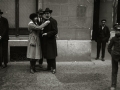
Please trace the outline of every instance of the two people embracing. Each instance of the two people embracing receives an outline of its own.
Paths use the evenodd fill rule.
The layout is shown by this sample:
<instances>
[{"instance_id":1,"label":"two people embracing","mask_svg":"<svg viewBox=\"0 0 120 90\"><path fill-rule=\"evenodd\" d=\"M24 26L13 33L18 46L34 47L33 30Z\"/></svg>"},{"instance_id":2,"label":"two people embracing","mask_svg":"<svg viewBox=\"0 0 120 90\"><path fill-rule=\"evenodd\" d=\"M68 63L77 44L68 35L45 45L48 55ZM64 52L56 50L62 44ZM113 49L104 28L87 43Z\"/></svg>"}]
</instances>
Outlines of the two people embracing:
<instances>
[{"instance_id":1,"label":"two people embracing","mask_svg":"<svg viewBox=\"0 0 120 90\"><path fill-rule=\"evenodd\" d=\"M39 60L39 62L40 66L43 62L43 58L45 58L47 62L47 68L44 70L51 71L52 71L53 74L57 73L56 72L56 62L57 52L56 35L58 34L57 21L51 17L52 10L51 10L48 8L46 8L45 11L42 11L42 9L39 10L38 13L34 13L30 14L29 18L31 19L31 20L28 25L28 29L30 33L29 34L28 44L27 51L27 57L30 61L30 72L32 73L36 72L35 65L36 65L36 61Z\"/></svg>"}]
</instances>

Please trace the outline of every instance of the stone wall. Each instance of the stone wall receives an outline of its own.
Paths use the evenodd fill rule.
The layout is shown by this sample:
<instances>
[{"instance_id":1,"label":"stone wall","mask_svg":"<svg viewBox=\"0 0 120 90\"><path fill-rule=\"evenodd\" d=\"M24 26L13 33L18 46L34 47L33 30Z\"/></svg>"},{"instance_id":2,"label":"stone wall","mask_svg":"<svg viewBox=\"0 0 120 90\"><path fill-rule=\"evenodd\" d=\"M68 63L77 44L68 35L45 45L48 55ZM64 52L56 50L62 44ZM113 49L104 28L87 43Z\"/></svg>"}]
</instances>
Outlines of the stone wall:
<instances>
[{"instance_id":1,"label":"stone wall","mask_svg":"<svg viewBox=\"0 0 120 90\"><path fill-rule=\"evenodd\" d=\"M91 30L93 23L93 12L94 4L93 6L94 0L39 0L39 7L42 7L44 11L46 7L48 7L53 10L52 17L56 19L58 23L58 27L59 33L58 32L59 38L57 39L58 51L58 56L57 61L90 61L91 59ZM42 2L42 6L40 6L41 4Z\"/></svg>"}]
</instances>

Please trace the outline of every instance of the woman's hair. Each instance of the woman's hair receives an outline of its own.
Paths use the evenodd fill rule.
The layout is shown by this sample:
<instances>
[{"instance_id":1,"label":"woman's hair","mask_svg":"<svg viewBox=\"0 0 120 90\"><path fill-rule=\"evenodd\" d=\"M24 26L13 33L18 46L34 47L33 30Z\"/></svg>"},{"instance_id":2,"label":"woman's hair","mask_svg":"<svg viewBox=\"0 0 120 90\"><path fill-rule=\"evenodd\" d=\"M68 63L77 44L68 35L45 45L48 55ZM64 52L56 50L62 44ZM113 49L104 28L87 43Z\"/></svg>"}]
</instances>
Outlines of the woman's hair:
<instances>
[{"instance_id":1,"label":"woman's hair","mask_svg":"<svg viewBox=\"0 0 120 90\"><path fill-rule=\"evenodd\" d=\"M38 16L37 15L36 13L31 13L33 14L30 14L29 18L32 20L35 20L33 19Z\"/></svg>"}]
</instances>

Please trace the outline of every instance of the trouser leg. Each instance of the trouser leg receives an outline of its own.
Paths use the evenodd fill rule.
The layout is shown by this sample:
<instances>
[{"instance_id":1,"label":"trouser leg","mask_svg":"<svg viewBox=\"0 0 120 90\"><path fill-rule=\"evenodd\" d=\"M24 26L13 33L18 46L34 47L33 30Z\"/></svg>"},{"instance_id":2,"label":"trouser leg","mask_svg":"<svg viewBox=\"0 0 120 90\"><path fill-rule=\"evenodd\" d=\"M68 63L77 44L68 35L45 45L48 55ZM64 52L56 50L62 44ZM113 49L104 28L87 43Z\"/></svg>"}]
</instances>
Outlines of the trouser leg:
<instances>
[{"instance_id":1,"label":"trouser leg","mask_svg":"<svg viewBox=\"0 0 120 90\"><path fill-rule=\"evenodd\" d=\"M117 78L118 68L118 62L116 61L112 58L112 85L110 86L115 87L116 87L117 82Z\"/></svg>"},{"instance_id":2,"label":"trouser leg","mask_svg":"<svg viewBox=\"0 0 120 90\"><path fill-rule=\"evenodd\" d=\"M102 55L101 53L103 59L105 56L105 54L106 42L102 42Z\"/></svg>"},{"instance_id":3,"label":"trouser leg","mask_svg":"<svg viewBox=\"0 0 120 90\"><path fill-rule=\"evenodd\" d=\"M32 58L30 61L30 68L33 69L34 64Z\"/></svg>"},{"instance_id":4,"label":"trouser leg","mask_svg":"<svg viewBox=\"0 0 120 90\"><path fill-rule=\"evenodd\" d=\"M43 58L42 58L39 60L39 64L42 65L43 63Z\"/></svg>"},{"instance_id":5,"label":"trouser leg","mask_svg":"<svg viewBox=\"0 0 120 90\"><path fill-rule=\"evenodd\" d=\"M2 43L0 41L0 66L2 66Z\"/></svg>"},{"instance_id":6,"label":"trouser leg","mask_svg":"<svg viewBox=\"0 0 120 90\"><path fill-rule=\"evenodd\" d=\"M5 66L7 66L8 60L8 41L6 41L2 43L3 50L2 48L3 56L3 61Z\"/></svg>"},{"instance_id":7,"label":"trouser leg","mask_svg":"<svg viewBox=\"0 0 120 90\"><path fill-rule=\"evenodd\" d=\"M51 65L52 69L56 69L56 59L51 59Z\"/></svg>"},{"instance_id":8,"label":"trouser leg","mask_svg":"<svg viewBox=\"0 0 120 90\"><path fill-rule=\"evenodd\" d=\"M101 46L101 42L99 40L97 43L97 58L99 58Z\"/></svg>"},{"instance_id":9,"label":"trouser leg","mask_svg":"<svg viewBox=\"0 0 120 90\"><path fill-rule=\"evenodd\" d=\"M43 43L42 45L43 40L42 37L43 39L42 34L42 30L40 33L40 37L41 49L40 49L42 54L42 58L39 60L39 64L42 65L43 63L43 59L44 55L43 57L43 51L42 53L43 49Z\"/></svg>"},{"instance_id":10,"label":"trouser leg","mask_svg":"<svg viewBox=\"0 0 120 90\"><path fill-rule=\"evenodd\" d=\"M33 59L31 59L30 62L30 71L33 75L35 71L34 66L35 68L35 63Z\"/></svg>"},{"instance_id":11,"label":"trouser leg","mask_svg":"<svg viewBox=\"0 0 120 90\"><path fill-rule=\"evenodd\" d=\"M35 67L36 63L37 60L33 59L33 70L36 71Z\"/></svg>"},{"instance_id":12,"label":"trouser leg","mask_svg":"<svg viewBox=\"0 0 120 90\"><path fill-rule=\"evenodd\" d=\"M47 59L47 69L51 70L51 60L49 59Z\"/></svg>"}]
</instances>

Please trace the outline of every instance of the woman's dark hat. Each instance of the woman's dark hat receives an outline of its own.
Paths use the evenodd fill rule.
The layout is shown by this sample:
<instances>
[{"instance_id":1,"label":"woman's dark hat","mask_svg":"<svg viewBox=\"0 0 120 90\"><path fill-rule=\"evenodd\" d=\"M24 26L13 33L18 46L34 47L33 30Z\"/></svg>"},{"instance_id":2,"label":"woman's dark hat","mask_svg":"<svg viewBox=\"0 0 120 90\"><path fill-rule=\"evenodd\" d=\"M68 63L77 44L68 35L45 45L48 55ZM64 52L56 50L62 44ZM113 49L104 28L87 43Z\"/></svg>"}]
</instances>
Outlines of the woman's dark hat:
<instances>
[{"instance_id":1,"label":"woman's dark hat","mask_svg":"<svg viewBox=\"0 0 120 90\"><path fill-rule=\"evenodd\" d=\"M44 14L44 11L40 8L37 13L40 14Z\"/></svg>"},{"instance_id":2,"label":"woman's dark hat","mask_svg":"<svg viewBox=\"0 0 120 90\"><path fill-rule=\"evenodd\" d=\"M37 14L35 13L32 13L32 15L31 13L29 17L32 21L36 16L37 18Z\"/></svg>"},{"instance_id":3,"label":"woman's dark hat","mask_svg":"<svg viewBox=\"0 0 120 90\"><path fill-rule=\"evenodd\" d=\"M48 8L46 8L44 12L45 14L46 12L53 13L51 12L53 11Z\"/></svg>"},{"instance_id":4,"label":"woman's dark hat","mask_svg":"<svg viewBox=\"0 0 120 90\"><path fill-rule=\"evenodd\" d=\"M0 14L4 14L3 13L0 9Z\"/></svg>"}]
</instances>

